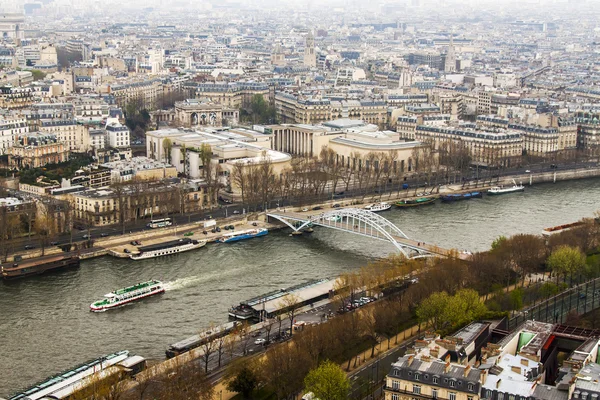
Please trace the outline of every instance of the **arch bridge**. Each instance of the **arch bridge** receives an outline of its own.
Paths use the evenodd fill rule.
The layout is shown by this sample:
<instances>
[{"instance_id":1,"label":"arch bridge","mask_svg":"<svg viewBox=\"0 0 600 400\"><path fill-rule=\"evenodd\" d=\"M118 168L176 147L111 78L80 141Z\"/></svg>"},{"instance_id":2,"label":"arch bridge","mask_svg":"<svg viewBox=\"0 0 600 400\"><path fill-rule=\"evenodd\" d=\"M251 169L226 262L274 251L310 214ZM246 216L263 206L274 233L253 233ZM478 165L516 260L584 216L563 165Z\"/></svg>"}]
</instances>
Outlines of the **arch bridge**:
<instances>
[{"instance_id":1,"label":"arch bridge","mask_svg":"<svg viewBox=\"0 0 600 400\"><path fill-rule=\"evenodd\" d=\"M401 253L408 258L416 258L438 256L448 256L452 251L411 239L390 221L378 214L368 210L356 208L339 208L329 211L314 213L285 212L280 210L267 212L267 216L283 223L296 232L300 232L313 226L319 226L390 242Z\"/></svg>"}]
</instances>

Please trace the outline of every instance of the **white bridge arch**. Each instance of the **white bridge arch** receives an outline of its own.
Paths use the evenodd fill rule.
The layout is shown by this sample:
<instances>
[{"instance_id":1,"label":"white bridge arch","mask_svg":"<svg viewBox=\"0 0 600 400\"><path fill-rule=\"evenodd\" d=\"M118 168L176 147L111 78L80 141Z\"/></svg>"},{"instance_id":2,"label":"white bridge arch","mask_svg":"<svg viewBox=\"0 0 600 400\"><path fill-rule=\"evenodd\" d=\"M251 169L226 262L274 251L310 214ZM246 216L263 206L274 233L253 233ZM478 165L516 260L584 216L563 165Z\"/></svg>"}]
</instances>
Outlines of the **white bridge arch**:
<instances>
[{"instance_id":1,"label":"white bridge arch","mask_svg":"<svg viewBox=\"0 0 600 400\"><path fill-rule=\"evenodd\" d=\"M267 212L267 216L276 219L285 224L297 233L313 225L325 227L385 241L392 243L402 254L408 258L431 256L435 254L439 255L442 252L433 252L423 243L411 241L408 236L392 223L378 214L364 209L352 208L341 208L310 215L305 215L300 213L275 211Z\"/></svg>"}]
</instances>

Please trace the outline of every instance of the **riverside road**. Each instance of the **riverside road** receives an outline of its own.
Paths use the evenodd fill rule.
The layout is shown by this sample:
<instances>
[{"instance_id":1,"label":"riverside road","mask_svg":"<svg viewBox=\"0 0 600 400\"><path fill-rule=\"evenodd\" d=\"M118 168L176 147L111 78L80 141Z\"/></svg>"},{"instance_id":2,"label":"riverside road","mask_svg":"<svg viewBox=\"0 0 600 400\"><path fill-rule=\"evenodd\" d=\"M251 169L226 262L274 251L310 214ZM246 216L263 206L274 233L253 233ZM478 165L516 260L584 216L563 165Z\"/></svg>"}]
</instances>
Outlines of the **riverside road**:
<instances>
[{"instance_id":1,"label":"riverside road","mask_svg":"<svg viewBox=\"0 0 600 400\"><path fill-rule=\"evenodd\" d=\"M0 328L4 335L0 349L0 397L53 374L87 360L116 351L125 349L151 359L163 359L165 350L170 344L190 336L211 324L226 322L228 307L251 297L313 279L332 276L365 265L374 258L386 256L396 250L391 244L325 228L316 228L312 235L289 237L286 230L271 233L265 237L232 244L210 244L202 249L170 257L134 262L130 260L105 257L83 261L79 269L0 284ZM486 250L497 236L521 233L540 233L543 228L575 221L583 217L592 217L599 207L600 178L526 187L526 192L447 204L442 203L413 209L394 209L382 214L406 233L411 239L420 240L446 248L467 249L473 251ZM167 283L168 290L164 295L104 313L94 314L89 312L89 304L114 289L151 278L159 279Z\"/></svg>"}]
</instances>

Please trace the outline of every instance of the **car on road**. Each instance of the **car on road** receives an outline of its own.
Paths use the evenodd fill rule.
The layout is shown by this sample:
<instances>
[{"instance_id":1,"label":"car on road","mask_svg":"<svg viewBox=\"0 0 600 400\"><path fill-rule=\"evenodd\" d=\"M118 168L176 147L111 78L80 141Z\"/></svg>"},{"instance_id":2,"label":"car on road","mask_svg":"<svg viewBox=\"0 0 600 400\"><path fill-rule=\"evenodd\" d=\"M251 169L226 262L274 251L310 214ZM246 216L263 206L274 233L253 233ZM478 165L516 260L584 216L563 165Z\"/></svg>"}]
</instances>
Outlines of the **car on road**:
<instances>
[{"instance_id":1,"label":"car on road","mask_svg":"<svg viewBox=\"0 0 600 400\"><path fill-rule=\"evenodd\" d=\"M110 234L104 232L99 235L102 237L108 237L109 235Z\"/></svg>"},{"instance_id":2,"label":"car on road","mask_svg":"<svg viewBox=\"0 0 600 400\"><path fill-rule=\"evenodd\" d=\"M317 207L313 207L312 210L321 210L324 208L321 206L315 206Z\"/></svg>"},{"instance_id":3,"label":"car on road","mask_svg":"<svg viewBox=\"0 0 600 400\"><path fill-rule=\"evenodd\" d=\"M306 208L302 208L302 212L306 212L310 210L309 209L305 207Z\"/></svg>"},{"instance_id":4,"label":"car on road","mask_svg":"<svg viewBox=\"0 0 600 400\"><path fill-rule=\"evenodd\" d=\"M333 203L332 208L339 208L342 206L338 203L334 204Z\"/></svg>"},{"instance_id":5,"label":"car on road","mask_svg":"<svg viewBox=\"0 0 600 400\"><path fill-rule=\"evenodd\" d=\"M531 171L530 170L526 170L525 173L531 173Z\"/></svg>"},{"instance_id":6,"label":"car on road","mask_svg":"<svg viewBox=\"0 0 600 400\"><path fill-rule=\"evenodd\" d=\"M124 250L124 253L129 254L132 252L128 249L126 247Z\"/></svg>"},{"instance_id":7,"label":"car on road","mask_svg":"<svg viewBox=\"0 0 600 400\"><path fill-rule=\"evenodd\" d=\"M90 239L90 235L86 234L85 233L82 237L82 238L88 240L86 239Z\"/></svg>"},{"instance_id":8,"label":"car on road","mask_svg":"<svg viewBox=\"0 0 600 400\"><path fill-rule=\"evenodd\" d=\"M185 235L183 236L191 236L195 233L191 232L187 232L183 234Z\"/></svg>"},{"instance_id":9,"label":"car on road","mask_svg":"<svg viewBox=\"0 0 600 400\"><path fill-rule=\"evenodd\" d=\"M59 242L57 241L52 241L51 240L50 245L55 246L59 244Z\"/></svg>"},{"instance_id":10,"label":"car on road","mask_svg":"<svg viewBox=\"0 0 600 400\"><path fill-rule=\"evenodd\" d=\"M133 240L135 241L131 241L130 244L134 246L139 246L142 244L137 240Z\"/></svg>"},{"instance_id":11,"label":"car on road","mask_svg":"<svg viewBox=\"0 0 600 400\"><path fill-rule=\"evenodd\" d=\"M240 214L240 211L239 210L235 210L234 209L233 214L236 215Z\"/></svg>"},{"instance_id":12,"label":"car on road","mask_svg":"<svg viewBox=\"0 0 600 400\"><path fill-rule=\"evenodd\" d=\"M267 341L263 338L259 338L254 341L255 346L256 345L264 345L266 342Z\"/></svg>"},{"instance_id":13,"label":"car on road","mask_svg":"<svg viewBox=\"0 0 600 400\"><path fill-rule=\"evenodd\" d=\"M205 235L206 235L209 233L205 230L204 230L201 232Z\"/></svg>"},{"instance_id":14,"label":"car on road","mask_svg":"<svg viewBox=\"0 0 600 400\"><path fill-rule=\"evenodd\" d=\"M30 250L35 248L35 246L33 245L28 244L24 246L25 251L26 250Z\"/></svg>"},{"instance_id":15,"label":"car on road","mask_svg":"<svg viewBox=\"0 0 600 400\"><path fill-rule=\"evenodd\" d=\"M550 167L552 169L557 169L558 167L559 166L555 164L551 164Z\"/></svg>"}]
</instances>

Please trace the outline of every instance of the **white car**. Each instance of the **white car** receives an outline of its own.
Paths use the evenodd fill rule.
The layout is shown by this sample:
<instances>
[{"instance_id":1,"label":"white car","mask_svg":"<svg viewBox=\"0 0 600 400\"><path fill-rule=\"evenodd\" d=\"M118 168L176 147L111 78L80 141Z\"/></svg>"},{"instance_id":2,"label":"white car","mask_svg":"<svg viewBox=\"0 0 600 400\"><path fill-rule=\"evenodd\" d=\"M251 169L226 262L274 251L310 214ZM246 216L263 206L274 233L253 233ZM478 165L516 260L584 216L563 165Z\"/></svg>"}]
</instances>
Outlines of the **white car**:
<instances>
[{"instance_id":1,"label":"white car","mask_svg":"<svg viewBox=\"0 0 600 400\"><path fill-rule=\"evenodd\" d=\"M257 345L262 345L267 341L263 338L259 338L255 340L254 344Z\"/></svg>"},{"instance_id":2,"label":"white car","mask_svg":"<svg viewBox=\"0 0 600 400\"><path fill-rule=\"evenodd\" d=\"M303 207L302 212L306 212L309 211L308 208L304 208Z\"/></svg>"}]
</instances>

